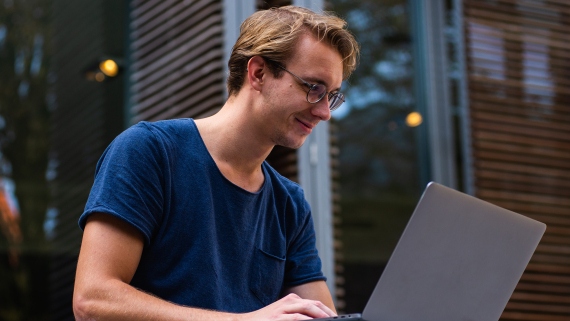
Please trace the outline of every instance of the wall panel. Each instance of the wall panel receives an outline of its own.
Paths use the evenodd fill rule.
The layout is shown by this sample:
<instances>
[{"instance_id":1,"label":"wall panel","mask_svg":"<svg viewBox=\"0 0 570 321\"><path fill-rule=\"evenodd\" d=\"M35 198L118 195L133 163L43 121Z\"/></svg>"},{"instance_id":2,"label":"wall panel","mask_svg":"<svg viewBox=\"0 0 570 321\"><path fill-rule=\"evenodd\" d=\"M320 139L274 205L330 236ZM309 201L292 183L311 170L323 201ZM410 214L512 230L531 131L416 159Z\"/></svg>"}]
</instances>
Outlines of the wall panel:
<instances>
[{"instance_id":1,"label":"wall panel","mask_svg":"<svg viewBox=\"0 0 570 321\"><path fill-rule=\"evenodd\" d=\"M546 223L548 227L545 235L503 314L502 320L534 320L549 321L570 319L570 217L570 83L570 3L563 1L542 1L496 0L490 1L464 0L464 20L469 98L475 190L476 196Z\"/></svg>"},{"instance_id":2,"label":"wall panel","mask_svg":"<svg viewBox=\"0 0 570 321\"><path fill-rule=\"evenodd\" d=\"M95 166L99 158L111 140L123 130L123 75L101 82L87 79L85 75L88 68L97 64L104 57L122 57L124 48L123 27L126 7L123 3L112 0L98 1L78 0L69 2L56 1L52 2L52 11L53 53L51 59L51 89L53 96L51 112L51 143L49 172L50 176L51 204L47 211L54 225L51 256L49 300L50 308L49 320L74 320L71 304L75 271L82 233L78 226L78 219L83 211L94 177Z\"/></svg>"},{"instance_id":3,"label":"wall panel","mask_svg":"<svg viewBox=\"0 0 570 321\"><path fill-rule=\"evenodd\" d=\"M130 122L135 123L142 120L155 120L186 117L200 118L214 113L224 104L223 43L223 27L222 4L220 0L182 1L164 1L150 0L131 2L130 45L130 57L129 100Z\"/></svg>"}]
</instances>

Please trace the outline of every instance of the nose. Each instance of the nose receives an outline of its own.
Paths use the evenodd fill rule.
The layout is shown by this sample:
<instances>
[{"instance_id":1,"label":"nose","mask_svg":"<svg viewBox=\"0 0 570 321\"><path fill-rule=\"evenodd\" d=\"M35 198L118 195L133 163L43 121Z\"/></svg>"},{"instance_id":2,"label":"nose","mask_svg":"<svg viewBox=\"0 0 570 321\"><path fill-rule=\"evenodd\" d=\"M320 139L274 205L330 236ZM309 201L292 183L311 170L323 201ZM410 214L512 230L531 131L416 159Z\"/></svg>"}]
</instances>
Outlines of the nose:
<instances>
[{"instance_id":1,"label":"nose","mask_svg":"<svg viewBox=\"0 0 570 321\"><path fill-rule=\"evenodd\" d=\"M318 102L314 104L312 109L311 110L312 114L317 117L321 119L322 121L326 121L330 120L331 116L331 112L329 106L329 101L327 95L325 95L325 97Z\"/></svg>"}]
</instances>

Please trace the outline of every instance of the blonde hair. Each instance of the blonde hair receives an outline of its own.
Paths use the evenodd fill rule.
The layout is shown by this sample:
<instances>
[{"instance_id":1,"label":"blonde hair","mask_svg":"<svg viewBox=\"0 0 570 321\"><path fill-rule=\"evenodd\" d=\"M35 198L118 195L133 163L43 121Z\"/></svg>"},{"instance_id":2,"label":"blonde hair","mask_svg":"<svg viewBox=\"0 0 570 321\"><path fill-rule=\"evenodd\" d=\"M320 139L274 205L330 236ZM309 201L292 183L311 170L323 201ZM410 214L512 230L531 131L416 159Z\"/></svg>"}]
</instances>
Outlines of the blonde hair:
<instances>
[{"instance_id":1,"label":"blonde hair","mask_svg":"<svg viewBox=\"0 0 570 321\"><path fill-rule=\"evenodd\" d=\"M318 14L308 9L295 6L285 6L256 12L245 20L240 27L240 34L232 50L228 64L229 74L227 81L227 88L230 96L237 95L243 85L248 62L251 57L258 56L266 58L273 74L277 77L283 72L273 63L284 65L293 52L299 38L303 33L309 33L315 36L320 41L325 41L338 51L343 60L343 79L347 79L357 66L360 49L353 35L346 28L346 21L329 13Z\"/></svg>"}]
</instances>

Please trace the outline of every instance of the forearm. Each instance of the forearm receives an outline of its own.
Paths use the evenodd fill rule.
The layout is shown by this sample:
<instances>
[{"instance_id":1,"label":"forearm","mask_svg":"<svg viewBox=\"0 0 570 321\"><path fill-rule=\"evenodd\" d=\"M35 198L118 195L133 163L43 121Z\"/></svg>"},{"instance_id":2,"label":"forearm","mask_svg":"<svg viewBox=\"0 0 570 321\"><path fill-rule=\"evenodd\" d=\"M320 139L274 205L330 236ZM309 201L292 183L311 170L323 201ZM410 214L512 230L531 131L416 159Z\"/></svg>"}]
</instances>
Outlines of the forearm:
<instances>
[{"instance_id":1,"label":"forearm","mask_svg":"<svg viewBox=\"0 0 570 321\"><path fill-rule=\"evenodd\" d=\"M171 321L182 320L188 321L195 320L209 320L232 321L240 320L243 315L226 313L200 309L178 305L164 300L139 290L118 280L114 280L99 284L87 290L76 289L73 300L73 307L76 320L99 320L103 321L108 320L138 320L142 321L147 320L173 320Z\"/></svg>"},{"instance_id":2,"label":"forearm","mask_svg":"<svg viewBox=\"0 0 570 321\"><path fill-rule=\"evenodd\" d=\"M276 320L289 321L310 318L322 318L337 315L319 301L302 299L295 294L290 294L278 301L259 310L241 314L234 314L182 306L171 303L138 290L124 283L117 281L112 284L85 292L75 291L74 296L74 312L76 319L80 321L87 320L107 321L116 320L138 320L142 321L149 320L168 320L175 321L179 320L192 321L204 320L225 321L265 321Z\"/></svg>"}]
</instances>

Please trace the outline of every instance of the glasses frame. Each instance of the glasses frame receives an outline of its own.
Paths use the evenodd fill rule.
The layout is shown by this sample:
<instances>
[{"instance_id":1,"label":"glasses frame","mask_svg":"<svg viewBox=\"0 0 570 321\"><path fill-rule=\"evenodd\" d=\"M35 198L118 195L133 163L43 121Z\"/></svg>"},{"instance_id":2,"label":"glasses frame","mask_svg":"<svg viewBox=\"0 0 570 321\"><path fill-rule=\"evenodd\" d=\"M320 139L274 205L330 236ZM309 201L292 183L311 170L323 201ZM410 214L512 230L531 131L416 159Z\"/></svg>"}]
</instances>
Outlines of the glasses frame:
<instances>
[{"instance_id":1,"label":"glasses frame","mask_svg":"<svg viewBox=\"0 0 570 321\"><path fill-rule=\"evenodd\" d=\"M319 86L325 86L322 84L311 84L287 69L278 63L274 63L277 67L285 71L296 78L309 88L307 92L306 98L307 102L312 103L310 104L315 104L321 101L328 94L329 109L331 112L339 108L345 101L345 96L340 92L332 92L326 91L326 86L324 93L317 100L313 101L309 100L309 96L312 90L313 90Z\"/></svg>"}]
</instances>

